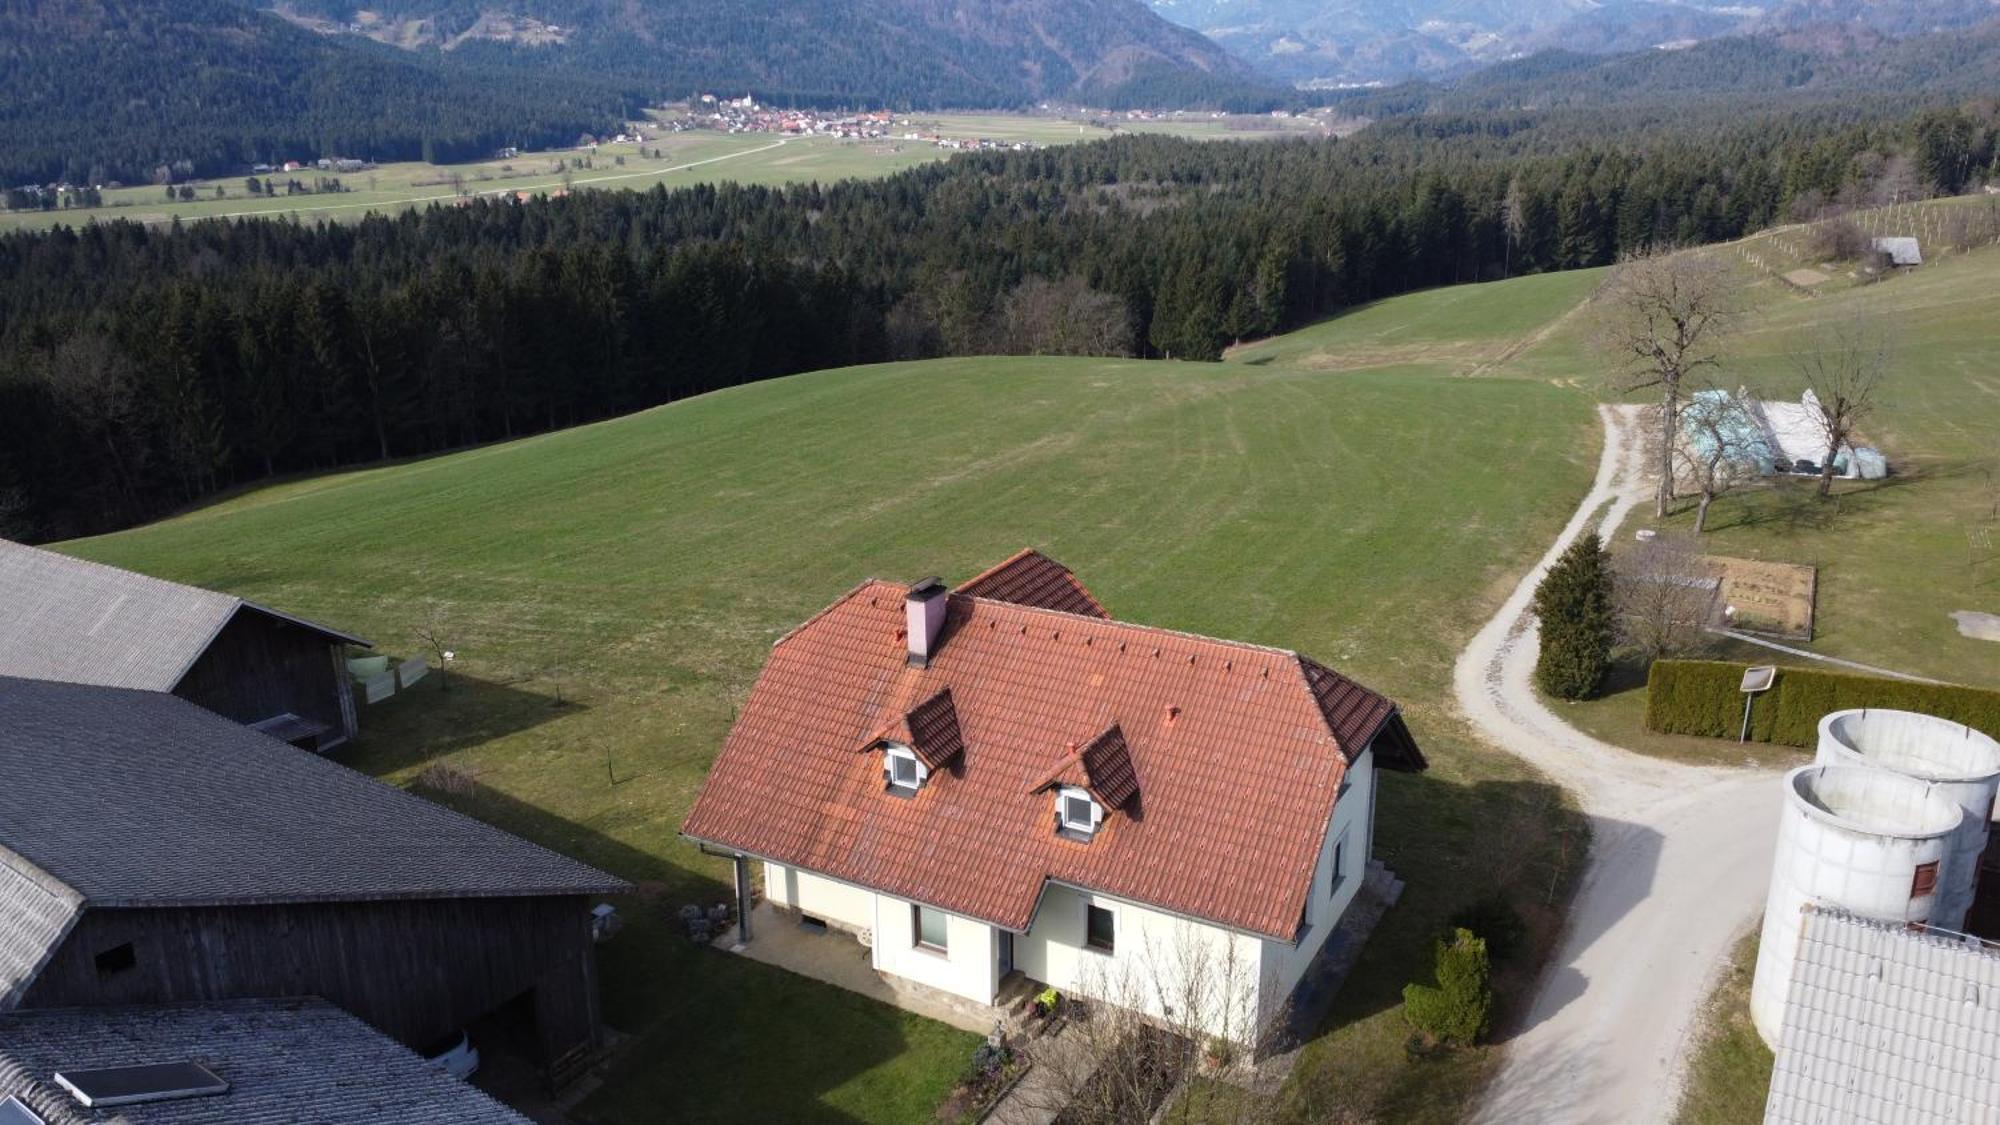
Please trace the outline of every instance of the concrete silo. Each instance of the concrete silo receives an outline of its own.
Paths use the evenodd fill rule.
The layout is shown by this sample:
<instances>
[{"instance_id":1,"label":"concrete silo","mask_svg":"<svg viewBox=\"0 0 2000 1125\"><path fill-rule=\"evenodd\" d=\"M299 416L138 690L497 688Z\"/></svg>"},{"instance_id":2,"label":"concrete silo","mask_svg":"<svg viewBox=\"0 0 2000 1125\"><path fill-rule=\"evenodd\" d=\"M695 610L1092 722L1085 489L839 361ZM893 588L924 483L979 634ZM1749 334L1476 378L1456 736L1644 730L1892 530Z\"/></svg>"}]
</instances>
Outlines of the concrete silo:
<instances>
[{"instance_id":1,"label":"concrete silo","mask_svg":"<svg viewBox=\"0 0 2000 1125\"><path fill-rule=\"evenodd\" d=\"M1923 714L1883 709L1837 711L1821 719L1816 762L1826 765L1867 765L1921 780L1965 811L1929 923L1945 929L1962 930L1975 893L1980 860L1987 844L2000 780L2000 742L1963 724Z\"/></svg>"},{"instance_id":2,"label":"concrete silo","mask_svg":"<svg viewBox=\"0 0 2000 1125\"><path fill-rule=\"evenodd\" d=\"M1808 902L1831 906L1862 917L1891 923L1929 921L1963 813L1957 805L1921 781L1878 769L1814 764L1793 769L1784 777L1782 815L1751 1000L1753 1020L1767 1044L1777 1044L1798 943L1802 909Z\"/></svg>"}]
</instances>

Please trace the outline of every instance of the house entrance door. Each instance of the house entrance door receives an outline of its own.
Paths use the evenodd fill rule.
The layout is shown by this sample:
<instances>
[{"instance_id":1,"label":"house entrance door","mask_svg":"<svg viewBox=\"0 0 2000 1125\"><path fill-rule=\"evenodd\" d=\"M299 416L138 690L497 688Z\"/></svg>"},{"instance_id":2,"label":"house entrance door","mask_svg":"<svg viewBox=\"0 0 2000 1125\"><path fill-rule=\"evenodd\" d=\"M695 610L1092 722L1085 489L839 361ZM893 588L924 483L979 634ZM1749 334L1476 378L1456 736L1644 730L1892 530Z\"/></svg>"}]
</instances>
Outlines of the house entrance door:
<instances>
[{"instance_id":1,"label":"house entrance door","mask_svg":"<svg viewBox=\"0 0 2000 1125\"><path fill-rule=\"evenodd\" d=\"M1003 979L1013 971L1014 945L1014 936L1012 932L1003 930L998 933L998 976Z\"/></svg>"}]
</instances>

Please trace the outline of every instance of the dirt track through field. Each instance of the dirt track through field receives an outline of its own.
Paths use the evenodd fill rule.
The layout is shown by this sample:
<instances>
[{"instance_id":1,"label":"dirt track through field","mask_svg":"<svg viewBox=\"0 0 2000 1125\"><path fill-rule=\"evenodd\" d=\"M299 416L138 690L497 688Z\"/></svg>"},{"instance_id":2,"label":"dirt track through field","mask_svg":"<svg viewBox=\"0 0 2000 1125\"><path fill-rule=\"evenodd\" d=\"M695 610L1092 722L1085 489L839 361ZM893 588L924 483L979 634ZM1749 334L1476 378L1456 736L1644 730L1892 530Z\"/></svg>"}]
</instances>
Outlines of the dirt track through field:
<instances>
[{"instance_id":1,"label":"dirt track through field","mask_svg":"<svg viewBox=\"0 0 2000 1125\"><path fill-rule=\"evenodd\" d=\"M1677 1105L1691 1032L1731 944L1754 923L1764 895L1775 841L1779 797L1776 772L1688 766L1642 756L1584 735L1558 718L1530 686L1539 633L1529 603L1546 567L1604 511L1598 530L1608 537L1650 492L1636 431L1636 408L1603 406L1604 448L1596 482L1554 545L1459 657L1454 684L1461 708L1490 740L1534 765L1576 795L1593 826L1591 853L1561 946L1547 968L1527 1017L1504 1044L1505 1057L1476 1120L1485 1123L1636 1123L1669 1121Z\"/></svg>"}]
</instances>

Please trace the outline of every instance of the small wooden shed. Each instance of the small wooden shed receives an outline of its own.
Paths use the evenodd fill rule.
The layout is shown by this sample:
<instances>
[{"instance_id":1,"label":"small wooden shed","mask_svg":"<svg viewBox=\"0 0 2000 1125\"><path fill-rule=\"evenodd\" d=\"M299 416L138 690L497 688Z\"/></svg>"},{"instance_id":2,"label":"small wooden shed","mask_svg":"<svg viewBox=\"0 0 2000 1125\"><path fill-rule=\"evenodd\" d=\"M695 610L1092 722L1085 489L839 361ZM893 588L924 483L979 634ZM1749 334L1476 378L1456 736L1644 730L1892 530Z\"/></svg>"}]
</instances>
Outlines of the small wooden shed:
<instances>
[{"instance_id":1,"label":"small wooden shed","mask_svg":"<svg viewBox=\"0 0 2000 1125\"><path fill-rule=\"evenodd\" d=\"M171 693L302 748L325 752L353 738L358 728L355 700L344 662L348 646L371 647L360 637L227 594L176 583L0 539L0 675Z\"/></svg>"}]
</instances>

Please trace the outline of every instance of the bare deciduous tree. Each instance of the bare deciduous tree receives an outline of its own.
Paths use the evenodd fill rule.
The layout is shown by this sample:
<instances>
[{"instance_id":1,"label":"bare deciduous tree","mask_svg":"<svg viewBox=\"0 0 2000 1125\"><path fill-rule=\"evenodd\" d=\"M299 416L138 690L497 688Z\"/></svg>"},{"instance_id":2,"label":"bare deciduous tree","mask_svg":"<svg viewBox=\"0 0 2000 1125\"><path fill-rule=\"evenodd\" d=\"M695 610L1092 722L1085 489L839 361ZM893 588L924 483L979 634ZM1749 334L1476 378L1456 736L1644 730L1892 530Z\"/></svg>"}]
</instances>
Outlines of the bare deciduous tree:
<instances>
[{"instance_id":1,"label":"bare deciduous tree","mask_svg":"<svg viewBox=\"0 0 2000 1125\"><path fill-rule=\"evenodd\" d=\"M1627 260L1614 267L1594 298L1600 310L1599 346L1621 364L1613 383L1622 393L1659 387L1661 396L1658 438L1660 455L1656 516L1664 518L1674 494L1674 450L1684 386L1689 378L1720 364L1720 344L1730 326L1739 287L1732 267L1713 254L1660 252Z\"/></svg>"},{"instance_id":2,"label":"bare deciduous tree","mask_svg":"<svg viewBox=\"0 0 2000 1125\"><path fill-rule=\"evenodd\" d=\"M1829 495L1837 461L1845 449L1851 454L1851 443L1860 422L1876 409L1880 390L1891 372L1893 349L1888 332L1872 317L1865 315L1840 322L1816 336L1812 344L1796 356L1795 367L1807 387L1806 399L1824 445L1817 491L1821 497Z\"/></svg>"},{"instance_id":3,"label":"bare deciduous tree","mask_svg":"<svg viewBox=\"0 0 2000 1125\"><path fill-rule=\"evenodd\" d=\"M1705 532L1710 507L1716 498L1762 475L1769 452L1744 394L1734 394L1712 387L1693 395L1682 413L1682 425L1675 443L1677 468L1699 495L1694 528L1696 536Z\"/></svg>"},{"instance_id":4,"label":"bare deciduous tree","mask_svg":"<svg viewBox=\"0 0 2000 1125\"><path fill-rule=\"evenodd\" d=\"M1616 592L1624 641L1647 663L1661 657L1688 653L1703 648L1717 614L1715 574L1703 561L1694 537L1660 533L1616 559Z\"/></svg>"},{"instance_id":5,"label":"bare deciduous tree","mask_svg":"<svg viewBox=\"0 0 2000 1125\"><path fill-rule=\"evenodd\" d=\"M1282 1023L1280 1016L1259 1021L1256 952L1235 939L1219 941L1193 924L1181 923L1169 939L1147 941L1131 954L1089 965L1076 990L1088 1015L1071 1023L1059 1036L1039 1041L1032 1049L1037 1069L1043 1071L1036 1096L1050 1104L1038 1105L1069 1125L1123 1125L1162 1114L1160 1120L1216 1122L1250 1125L1271 1120L1277 1111L1272 1099L1246 1090L1216 1086L1217 1096L1192 1094L1207 1074L1211 1085L1222 1082L1217 1073L1249 1064L1258 1028Z\"/></svg>"},{"instance_id":6,"label":"bare deciduous tree","mask_svg":"<svg viewBox=\"0 0 2000 1125\"><path fill-rule=\"evenodd\" d=\"M1082 278L1073 276L1055 282L1032 276L1010 291L1001 308L1003 347L1008 353L1036 355L1129 356L1133 351L1134 331L1130 308L1123 298L1092 289Z\"/></svg>"}]
</instances>

